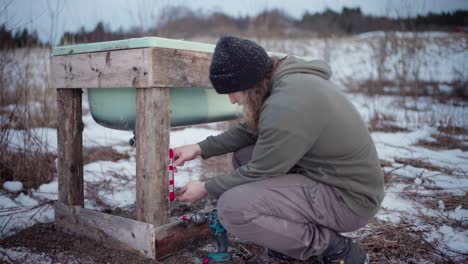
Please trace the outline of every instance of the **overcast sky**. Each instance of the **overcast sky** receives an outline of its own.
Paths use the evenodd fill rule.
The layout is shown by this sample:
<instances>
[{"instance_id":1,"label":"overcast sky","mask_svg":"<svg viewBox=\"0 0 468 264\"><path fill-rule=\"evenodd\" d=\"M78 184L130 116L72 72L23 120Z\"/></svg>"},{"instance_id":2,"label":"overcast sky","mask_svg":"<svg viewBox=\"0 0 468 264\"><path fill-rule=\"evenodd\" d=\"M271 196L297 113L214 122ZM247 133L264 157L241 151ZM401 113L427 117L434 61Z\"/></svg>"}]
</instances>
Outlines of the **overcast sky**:
<instances>
[{"instance_id":1,"label":"overcast sky","mask_svg":"<svg viewBox=\"0 0 468 264\"><path fill-rule=\"evenodd\" d=\"M82 26L89 30L94 28L97 22L102 21L113 30L120 28L127 29L133 26L141 25L145 27L156 24L159 12L162 7L169 5L185 6L203 12L220 11L234 16L254 15L263 10L277 8L282 9L295 18L300 18L305 11L314 12L319 12L327 8L339 11L345 6L350 7L360 7L363 12L367 14L377 15L404 16L422 14L430 12L452 11L458 9L468 9L468 0L330 0L230 0L226 1L212 0L117 0L0 0L0 24L6 24L9 29L17 29L25 27L31 30L37 30L41 39L48 41L52 35L56 44L64 31L76 31Z\"/></svg>"}]
</instances>

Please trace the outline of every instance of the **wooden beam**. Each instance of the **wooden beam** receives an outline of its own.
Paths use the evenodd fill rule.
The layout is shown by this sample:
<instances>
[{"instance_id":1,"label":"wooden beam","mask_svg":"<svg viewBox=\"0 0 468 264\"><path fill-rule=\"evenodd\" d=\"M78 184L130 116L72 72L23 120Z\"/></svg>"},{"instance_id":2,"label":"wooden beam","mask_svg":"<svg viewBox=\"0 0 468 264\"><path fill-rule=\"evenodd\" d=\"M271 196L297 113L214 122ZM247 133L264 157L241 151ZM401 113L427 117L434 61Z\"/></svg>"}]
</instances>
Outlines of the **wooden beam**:
<instances>
[{"instance_id":1,"label":"wooden beam","mask_svg":"<svg viewBox=\"0 0 468 264\"><path fill-rule=\"evenodd\" d=\"M151 49L132 49L78 54L59 56L55 56L51 58L51 68L52 78L50 87L74 88L117 88L140 87L147 87L152 86L151 73Z\"/></svg>"},{"instance_id":2,"label":"wooden beam","mask_svg":"<svg viewBox=\"0 0 468 264\"><path fill-rule=\"evenodd\" d=\"M66 205L70 205L84 206L83 176L82 141L82 133L84 126L82 120L82 89L76 89L72 90L66 89L57 89L57 114L58 124L57 131L58 153L58 181L59 195L58 200Z\"/></svg>"},{"instance_id":3,"label":"wooden beam","mask_svg":"<svg viewBox=\"0 0 468 264\"><path fill-rule=\"evenodd\" d=\"M55 223L56 227L66 233L79 236L83 236L92 239L105 246L111 248L116 248L126 250L145 256L145 257L155 259L155 231L153 225L134 220L112 215L102 213L79 207L70 207L58 202L54 204L55 214Z\"/></svg>"},{"instance_id":4,"label":"wooden beam","mask_svg":"<svg viewBox=\"0 0 468 264\"><path fill-rule=\"evenodd\" d=\"M188 225L182 222L175 222L163 225L162 225L155 228L155 235L156 257L157 259L161 259L171 255L182 249L196 240L200 239L204 239L208 236L213 236L213 231L206 225L194 225L192 224Z\"/></svg>"},{"instance_id":5,"label":"wooden beam","mask_svg":"<svg viewBox=\"0 0 468 264\"><path fill-rule=\"evenodd\" d=\"M153 259L161 259L174 254L192 243L196 240L205 239L209 236L212 236L213 232L207 225L199 225L187 224L180 221L174 222L156 227L150 224L131 219L99 212L75 206L67 206L57 201L54 206L55 212L55 225L59 230L72 235L85 237L93 240L109 248L115 248L129 251Z\"/></svg>"},{"instance_id":6,"label":"wooden beam","mask_svg":"<svg viewBox=\"0 0 468 264\"><path fill-rule=\"evenodd\" d=\"M168 163L169 136L170 126L169 101L169 89L165 88L138 88L137 93L136 104L137 108L136 117L136 146L137 150L136 165L136 214L138 220L158 226L169 223L169 214Z\"/></svg>"},{"instance_id":7,"label":"wooden beam","mask_svg":"<svg viewBox=\"0 0 468 264\"><path fill-rule=\"evenodd\" d=\"M212 54L203 52L163 48L143 48L141 49L133 49L55 56L51 58L51 70L52 76L50 87L75 88L121 88L134 87L138 88L161 87L212 87L208 77Z\"/></svg>"},{"instance_id":8,"label":"wooden beam","mask_svg":"<svg viewBox=\"0 0 468 264\"><path fill-rule=\"evenodd\" d=\"M200 52L183 50L162 48L154 48L152 51L152 58L153 86L158 87L212 87L209 77L209 67L211 63L212 55L211 53Z\"/></svg>"}]
</instances>

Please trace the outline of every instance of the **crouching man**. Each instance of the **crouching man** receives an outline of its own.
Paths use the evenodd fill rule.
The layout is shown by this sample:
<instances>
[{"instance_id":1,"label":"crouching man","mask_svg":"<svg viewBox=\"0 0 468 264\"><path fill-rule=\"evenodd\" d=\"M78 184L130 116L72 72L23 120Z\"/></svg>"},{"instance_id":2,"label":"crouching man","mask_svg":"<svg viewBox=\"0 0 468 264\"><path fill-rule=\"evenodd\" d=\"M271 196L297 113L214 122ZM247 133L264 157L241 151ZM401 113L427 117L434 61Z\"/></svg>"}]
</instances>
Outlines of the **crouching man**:
<instances>
[{"instance_id":1,"label":"crouching man","mask_svg":"<svg viewBox=\"0 0 468 264\"><path fill-rule=\"evenodd\" d=\"M252 41L232 36L226 36L219 39L214 52L209 75L212 85L219 94L226 94L232 103L243 105L245 122L234 126L220 135L211 136L197 144L184 146L174 149L176 167L201 155L204 159L232 152L235 171L230 175L211 178L203 182L191 182L182 188L177 200L195 202L209 194L219 198L217 205L219 219L228 232L240 238L268 248L270 255L284 259L288 257L304 261L316 255L325 263L366 263L367 255L358 244L339 233L354 231L366 225L379 209L384 193L384 179L375 147L367 128L356 109L330 80L331 68L321 60L306 61L292 56L282 58L270 57L263 48Z\"/></svg>"}]
</instances>

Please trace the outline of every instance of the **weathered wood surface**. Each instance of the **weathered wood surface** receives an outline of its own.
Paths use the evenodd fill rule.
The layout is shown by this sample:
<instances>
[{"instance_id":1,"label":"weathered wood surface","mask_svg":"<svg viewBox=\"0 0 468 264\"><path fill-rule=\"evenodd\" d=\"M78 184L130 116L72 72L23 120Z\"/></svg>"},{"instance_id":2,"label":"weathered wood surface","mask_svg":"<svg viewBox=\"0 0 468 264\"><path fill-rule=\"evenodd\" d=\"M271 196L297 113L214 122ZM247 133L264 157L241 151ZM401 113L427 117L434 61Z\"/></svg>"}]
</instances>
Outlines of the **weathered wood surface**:
<instances>
[{"instance_id":1,"label":"weathered wood surface","mask_svg":"<svg viewBox=\"0 0 468 264\"><path fill-rule=\"evenodd\" d=\"M200 239L206 239L207 237L212 235L213 231L206 225L194 225L192 224L188 225L182 222L175 222L163 225L162 225L155 228L155 235L156 257L157 259L161 259L176 253L191 243L195 240Z\"/></svg>"},{"instance_id":2,"label":"weathered wood surface","mask_svg":"<svg viewBox=\"0 0 468 264\"><path fill-rule=\"evenodd\" d=\"M136 132L135 132L137 153L136 170L136 214L138 220L158 226L169 223L169 206L168 171L169 160L168 156L170 123L169 104L169 89L163 88L138 88L137 93Z\"/></svg>"},{"instance_id":3,"label":"weathered wood surface","mask_svg":"<svg viewBox=\"0 0 468 264\"><path fill-rule=\"evenodd\" d=\"M82 89L76 89L72 90L68 89L57 89L57 120L58 164L58 187L59 195L58 200L63 203L70 206L75 205L80 206L84 206L83 176L82 139L82 133L84 126L82 120Z\"/></svg>"},{"instance_id":4,"label":"weathered wood surface","mask_svg":"<svg viewBox=\"0 0 468 264\"><path fill-rule=\"evenodd\" d=\"M116 248L126 250L137 253L149 258L155 259L155 231L153 225L130 219L102 213L79 207L70 207L58 202L54 205L55 213L55 225L62 231L73 235L82 236L92 239L105 246L111 248Z\"/></svg>"},{"instance_id":5,"label":"weathered wood surface","mask_svg":"<svg viewBox=\"0 0 468 264\"><path fill-rule=\"evenodd\" d=\"M156 48L152 50L153 86L160 87L212 87L209 77L209 68L212 58L212 54L208 53L191 51L172 49L166 49Z\"/></svg>"},{"instance_id":6,"label":"weathered wood surface","mask_svg":"<svg viewBox=\"0 0 468 264\"><path fill-rule=\"evenodd\" d=\"M52 76L50 87L77 88L121 88L134 87L138 88L159 87L212 87L208 77L212 54L210 53L182 50L163 48L143 48L138 49L119 50L100 52L55 56L51 58L51 70Z\"/></svg>"},{"instance_id":7,"label":"weathered wood surface","mask_svg":"<svg viewBox=\"0 0 468 264\"><path fill-rule=\"evenodd\" d=\"M147 87L151 86L151 49L132 49L78 54L59 56L55 56L51 58L51 64L52 82L49 87L78 88L105 88L109 87L114 88L143 87Z\"/></svg>"}]
</instances>

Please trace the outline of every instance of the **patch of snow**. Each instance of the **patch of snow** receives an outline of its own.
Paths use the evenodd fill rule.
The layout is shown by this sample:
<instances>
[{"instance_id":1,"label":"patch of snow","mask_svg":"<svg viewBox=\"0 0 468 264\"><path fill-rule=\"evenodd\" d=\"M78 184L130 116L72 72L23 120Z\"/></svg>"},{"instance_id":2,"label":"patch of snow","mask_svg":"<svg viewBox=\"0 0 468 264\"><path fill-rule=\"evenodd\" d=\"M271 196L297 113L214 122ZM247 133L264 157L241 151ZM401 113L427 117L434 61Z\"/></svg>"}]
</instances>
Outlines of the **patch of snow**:
<instances>
[{"instance_id":1,"label":"patch of snow","mask_svg":"<svg viewBox=\"0 0 468 264\"><path fill-rule=\"evenodd\" d=\"M200 180L201 172L202 174L201 165L201 161L200 159L196 159L185 163L183 167L178 166L177 171L179 172L175 173L174 182L175 187L180 188L184 186L188 183L192 181L196 181Z\"/></svg>"},{"instance_id":2,"label":"patch of snow","mask_svg":"<svg viewBox=\"0 0 468 264\"><path fill-rule=\"evenodd\" d=\"M5 208L9 208L16 207L17 205L14 201L7 196L5 195L1 195L0 198L0 208L4 209Z\"/></svg>"},{"instance_id":3,"label":"patch of snow","mask_svg":"<svg viewBox=\"0 0 468 264\"><path fill-rule=\"evenodd\" d=\"M58 182L59 181L55 180L51 182L46 184L42 184L37 190L32 190L32 195L37 198L42 198L53 201L58 200Z\"/></svg>"},{"instance_id":4,"label":"patch of snow","mask_svg":"<svg viewBox=\"0 0 468 264\"><path fill-rule=\"evenodd\" d=\"M0 237L8 236L14 234L19 231L28 228L37 223L49 223L53 221L54 217L54 211L52 206L48 204L44 204L44 205L36 207L19 207L14 210L7 211L3 211L0 218L0 226L2 226Z\"/></svg>"},{"instance_id":5,"label":"patch of snow","mask_svg":"<svg viewBox=\"0 0 468 264\"><path fill-rule=\"evenodd\" d=\"M194 144L199 142L205 139L206 137L211 136L217 135L223 132L223 131L213 129L199 128L187 128L187 129L175 131L171 131L170 136L170 146L174 148L189 144Z\"/></svg>"},{"instance_id":6,"label":"patch of snow","mask_svg":"<svg viewBox=\"0 0 468 264\"><path fill-rule=\"evenodd\" d=\"M453 210L450 210L445 212L448 218L449 217L451 219L460 221L465 222L467 222L468 220L468 210L466 209L462 209L462 205L458 206Z\"/></svg>"},{"instance_id":7,"label":"patch of snow","mask_svg":"<svg viewBox=\"0 0 468 264\"><path fill-rule=\"evenodd\" d=\"M438 209L440 210L444 210L445 209L445 205L443 201L441 200L439 200L438 203Z\"/></svg>"},{"instance_id":8,"label":"patch of snow","mask_svg":"<svg viewBox=\"0 0 468 264\"><path fill-rule=\"evenodd\" d=\"M19 192L23 190L23 186L22 182L16 181L6 181L5 183L4 181L3 188L6 190L12 193L14 193Z\"/></svg>"},{"instance_id":9,"label":"patch of snow","mask_svg":"<svg viewBox=\"0 0 468 264\"><path fill-rule=\"evenodd\" d=\"M427 239L434 244L439 244L439 248L446 252L450 255L455 256L460 255L452 251L458 252L462 254L468 254L468 230L458 230L452 227L445 225L438 228L434 226L431 233L427 234ZM449 249L448 251L444 249Z\"/></svg>"},{"instance_id":10,"label":"patch of snow","mask_svg":"<svg viewBox=\"0 0 468 264\"><path fill-rule=\"evenodd\" d=\"M399 224L401 221L401 217L397 215L394 213L378 213L376 216L376 218L383 221L387 221L395 224Z\"/></svg>"},{"instance_id":11,"label":"patch of snow","mask_svg":"<svg viewBox=\"0 0 468 264\"><path fill-rule=\"evenodd\" d=\"M53 153L57 153L57 133L56 129L48 128L33 128L28 131L22 130L10 130L11 136L10 140L9 147L12 151L19 150L17 151L26 149L29 151L40 151L44 153L48 152Z\"/></svg>"},{"instance_id":12,"label":"patch of snow","mask_svg":"<svg viewBox=\"0 0 468 264\"><path fill-rule=\"evenodd\" d=\"M124 207L129 206L135 203L136 199L136 190L133 186L133 188L121 189L115 189L110 192L108 192L104 190L100 190L98 193L99 197L105 201L110 207Z\"/></svg>"},{"instance_id":13,"label":"patch of snow","mask_svg":"<svg viewBox=\"0 0 468 264\"><path fill-rule=\"evenodd\" d=\"M448 85L444 84L440 84L439 86L439 90L443 93L449 94L453 93L454 89L454 88Z\"/></svg>"},{"instance_id":14,"label":"patch of snow","mask_svg":"<svg viewBox=\"0 0 468 264\"><path fill-rule=\"evenodd\" d=\"M39 264L62 263L71 263L69 264L82 263L76 260L72 257L68 256L64 256L61 254L54 254L54 256L50 256L46 254L42 253L36 253L32 252L28 249L23 247L15 247L11 248L0 248L0 260L3 263L12 263L33 264ZM52 261L55 259L57 262Z\"/></svg>"},{"instance_id":15,"label":"patch of snow","mask_svg":"<svg viewBox=\"0 0 468 264\"><path fill-rule=\"evenodd\" d=\"M415 178L414 180L414 184L417 185L421 185L423 181L419 178Z\"/></svg>"},{"instance_id":16,"label":"patch of snow","mask_svg":"<svg viewBox=\"0 0 468 264\"><path fill-rule=\"evenodd\" d=\"M31 207L37 206L39 203L34 199L29 196L22 193L15 199L15 202L22 206Z\"/></svg>"}]
</instances>

